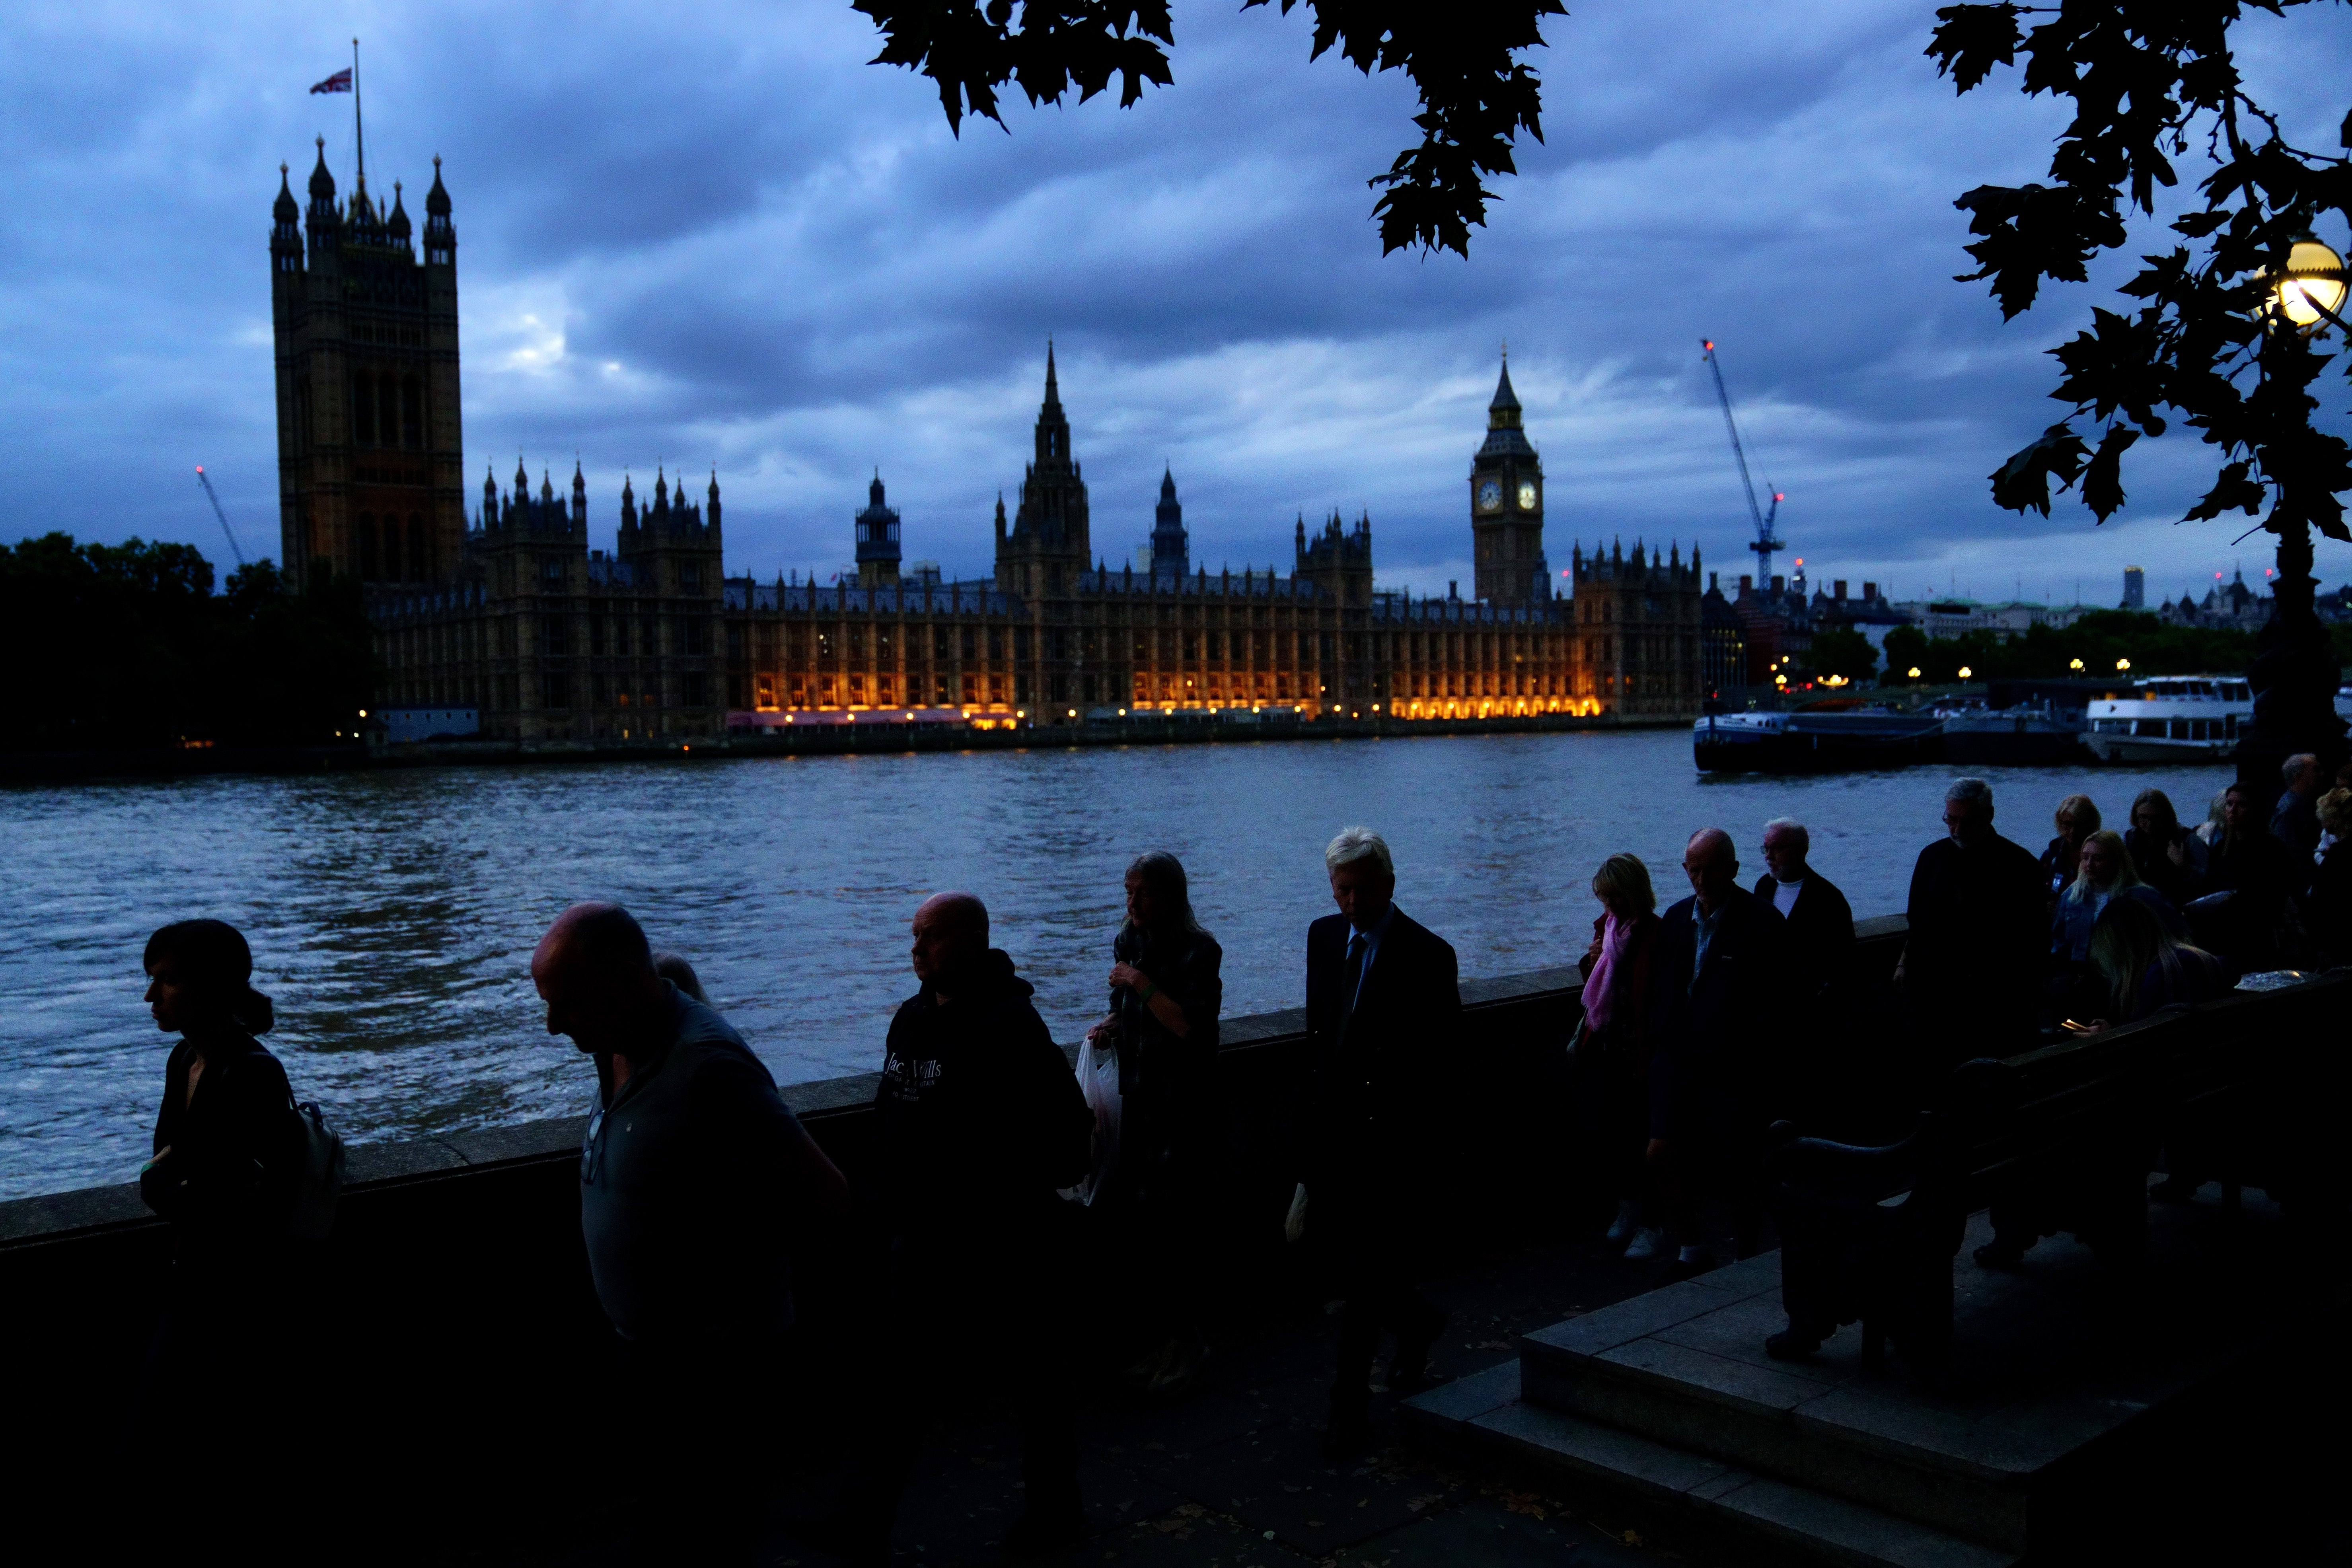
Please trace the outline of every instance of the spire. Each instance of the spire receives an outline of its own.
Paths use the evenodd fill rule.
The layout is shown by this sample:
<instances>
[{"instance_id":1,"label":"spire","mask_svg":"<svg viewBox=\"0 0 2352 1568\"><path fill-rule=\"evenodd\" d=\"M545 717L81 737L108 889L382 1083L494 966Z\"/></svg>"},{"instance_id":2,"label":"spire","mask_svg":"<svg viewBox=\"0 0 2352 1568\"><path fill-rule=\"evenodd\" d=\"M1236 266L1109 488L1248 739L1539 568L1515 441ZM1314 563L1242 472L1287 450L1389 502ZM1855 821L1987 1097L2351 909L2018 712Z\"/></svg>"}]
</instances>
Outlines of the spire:
<instances>
[{"instance_id":1,"label":"spire","mask_svg":"<svg viewBox=\"0 0 2352 1568\"><path fill-rule=\"evenodd\" d=\"M433 160L436 173L433 185L426 197L426 210L429 216L446 217L450 212L450 199L441 179L441 157L436 153Z\"/></svg>"},{"instance_id":2,"label":"spire","mask_svg":"<svg viewBox=\"0 0 2352 1568\"><path fill-rule=\"evenodd\" d=\"M527 473L521 457L519 453L517 470L515 474L513 490L515 498L520 500L528 497L528 485Z\"/></svg>"},{"instance_id":3,"label":"spire","mask_svg":"<svg viewBox=\"0 0 2352 1568\"><path fill-rule=\"evenodd\" d=\"M1172 466L1164 466L1162 485L1160 488L1160 498L1162 502L1173 502L1176 498L1176 489L1172 478Z\"/></svg>"},{"instance_id":4,"label":"spire","mask_svg":"<svg viewBox=\"0 0 2352 1568\"><path fill-rule=\"evenodd\" d=\"M1496 391L1489 406L1491 429L1518 428L1521 423L1522 407L1515 393L1508 373L1507 361L1507 349L1506 344Z\"/></svg>"},{"instance_id":5,"label":"spire","mask_svg":"<svg viewBox=\"0 0 2352 1568\"><path fill-rule=\"evenodd\" d=\"M281 162L281 188L273 206L273 217L281 224L290 224L299 217L299 207L291 195L289 182L289 165Z\"/></svg>"},{"instance_id":6,"label":"spire","mask_svg":"<svg viewBox=\"0 0 2352 1568\"><path fill-rule=\"evenodd\" d=\"M323 135L316 139L318 152L317 160L308 183L308 191L314 204L322 201L332 202L336 188L334 180L325 162L323 153Z\"/></svg>"},{"instance_id":7,"label":"spire","mask_svg":"<svg viewBox=\"0 0 2352 1568\"><path fill-rule=\"evenodd\" d=\"M548 470L543 468L541 496L542 504L552 504L554 495L551 485L551 477Z\"/></svg>"},{"instance_id":8,"label":"spire","mask_svg":"<svg viewBox=\"0 0 2352 1568\"><path fill-rule=\"evenodd\" d=\"M395 199L388 222L389 232L394 238L405 241L411 232L410 221L404 212L402 197L403 187L401 181L395 180Z\"/></svg>"},{"instance_id":9,"label":"spire","mask_svg":"<svg viewBox=\"0 0 2352 1568\"><path fill-rule=\"evenodd\" d=\"M1058 412L1059 402L1055 355L1052 339L1048 339L1048 358L1044 404L1045 410Z\"/></svg>"}]
</instances>

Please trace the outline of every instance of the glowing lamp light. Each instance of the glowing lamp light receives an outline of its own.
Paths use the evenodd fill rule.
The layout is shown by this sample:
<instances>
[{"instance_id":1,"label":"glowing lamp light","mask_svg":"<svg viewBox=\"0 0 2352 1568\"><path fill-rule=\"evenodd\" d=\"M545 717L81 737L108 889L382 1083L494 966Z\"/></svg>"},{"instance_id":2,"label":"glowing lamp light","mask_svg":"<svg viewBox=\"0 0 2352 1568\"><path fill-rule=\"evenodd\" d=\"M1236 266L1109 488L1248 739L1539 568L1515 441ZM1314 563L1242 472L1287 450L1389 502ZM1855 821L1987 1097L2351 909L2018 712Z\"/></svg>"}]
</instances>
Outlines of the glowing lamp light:
<instances>
[{"instance_id":1,"label":"glowing lamp light","mask_svg":"<svg viewBox=\"0 0 2352 1568\"><path fill-rule=\"evenodd\" d=\"M1918 666L1910 666L1906 672L1907 678L1916 680L1919 678L1922 673Z\"/></svg>"},{"instance_id":2,"label":"glowing lamp light","mask_svg":"<svg viewBox=\"0 0 2352 1568\"><path fill-rule=\"evenodd\" d=\"M2084 669L2084 663L2080 657L2070 660L2069 668L2074 671L2079 672Z\"/></svg>"},{"instance_id":3,"label":"glowing lamp light","mask_svg":"<svg viewBox=\"0 0 2352 1568\"><path fill-rule=\"evenodd\" d=\"M2343 327L2342 312L2347 291L2347 276L2344 258L2317 238L2306 235L2292 245L2285 267L2274 276L2273 293L2277 309L2294 326L2307 332L2321 328L2324 321Z\"/></svg>"},{"instance_id":4,"label":"glowing lamp light","mask_svg":"<svg viewBox=\"0 0 2352 1568\"><path fill-rule=\"evenodd\" d=\"M1970 679L1973 673L1971 668L1968 666L1960 666L1957 673L1958 677L1963 680Z\"/></svg>"},{"instance_id":5,"label":"glowing lamp light","mask_svg":"<svg viewBox=\"0 0 2352 1568\"><path fill-rule=\"evenodd\" d=\"M2128 658L2119 658L2116 662L2116 667L2118 672L2128 671L2131 667L2131 663Z\"/></svg>"}]
</instances>

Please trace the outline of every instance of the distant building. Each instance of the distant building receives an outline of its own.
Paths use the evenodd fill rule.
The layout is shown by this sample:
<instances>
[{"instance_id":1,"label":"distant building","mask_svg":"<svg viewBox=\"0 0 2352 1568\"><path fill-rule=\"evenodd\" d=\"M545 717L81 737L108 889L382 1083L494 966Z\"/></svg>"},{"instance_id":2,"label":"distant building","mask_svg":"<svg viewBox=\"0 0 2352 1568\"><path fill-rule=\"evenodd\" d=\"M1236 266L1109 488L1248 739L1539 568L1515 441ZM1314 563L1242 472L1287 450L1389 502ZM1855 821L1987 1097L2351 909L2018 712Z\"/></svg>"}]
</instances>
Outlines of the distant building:
<instances>
[{"instance_id":1,"label":"distant building","mask_svg":"<svg viewBox=\"0 0 2352 1568\"><path fill-rule=\"evenodd\" d=\"M362 172L348 204L339 204L320 140L305 206L298 207L282 168L269 241L279 461L281 559L289 580L299 586L321 572L386 585L446 585L460 577L465 530L454 228L436 157L420 260L397 183L389 213L369 193Z\"/></svg>"},{"instance_id":2,"label":"distant building","mask_svg":"<svg viewBox=\"0 0 2352 1568\"><path fill-rule=\"evenodd\" d=\"M1864 581L1860 598L1848 597L1846 580L1834 580L1832 592L1815 592L1810 605L1817 630L1845 629L1860 632L1883 658L1886 636L1894 628L1912 623L1912 618L1882 596L1875 582Z\"/></svg>"},{"instance_id":3,"label":"distant building","mask_svg":"<svg viewBox=\"0 0 2352 1568\"><path fill-rule=\"evenodd\" d=\"M1569 594L1554 596L1543 545L1543 472L1505 365L1469 478L1477 599L1374 591L1370 518L1296 525L1289 570L1209 570L1193 562L1172 471L1164 470L1149 549L1133 568L1110 569L1092 555L1089 499L1049 350L1033 450L1012 515L997 501L992 575L951 582L929 561L903 568L903 522L877 472L854 525L856 564L831 583L725 576L718 476L697 504L659 468L649 506L624 480L614 549L591 549L586 480L578 463L565 498L544 470L536 497L520 459L509 487L488 476L469 527L460 493L454 226L436 163L420 262L400 200L382 214L361 183L341 205L322 154L310 183L307 246L283 178L271 235L286 558L292 572L356 577L366 585L383 674L379 703L403 713L403 734L464 711L483 738L531 743L703 737L743 726L924 707L985 724L1077 723L1093 710L1294 707L1301 713L1438 717L1574 713L1695 714L1703 690L1698 552L1572 549Z\"/></svg>"},{"instance_id":4,"label":"distant building","mask_svg":"<svg viewBox=\"0 0 2352 1568\"><path fill-rule=\"evenodd\" d=\"M2124 594L2120 608L2127 611L2139 612L2145 610L2145 572L2141 567L2133 564L2124 569Z\"/></svg>"},{"instance_id":5,"label":"distant building","mask_svg":"<svg viewBox=\"0 0 2352 1568\"><path fill-rule=\"evenodd\" d=\"M1814 628L1811 606L1800 578L1794 587L1786 577L1775 575L1760 587L1751 576L1742 575L1738 580L1738 594L1729 606L1743 626L1748 671L1746 685L1763 686L1774 685L1774 676L1801 667L1811 646Z\"/></svg>"},{"instance_id":6,"label":"distant building","mask_svg":"<svg viewBox=\"0 0 2352 1568\"><path fill-rule=\"evenodd\" d=\"M1709 573L1708 587L1701 601L1702 683L1706 695L1711 698L1749 685L1745 625L1720 591L1714 573Z\"/></svg>"}]
</instances>

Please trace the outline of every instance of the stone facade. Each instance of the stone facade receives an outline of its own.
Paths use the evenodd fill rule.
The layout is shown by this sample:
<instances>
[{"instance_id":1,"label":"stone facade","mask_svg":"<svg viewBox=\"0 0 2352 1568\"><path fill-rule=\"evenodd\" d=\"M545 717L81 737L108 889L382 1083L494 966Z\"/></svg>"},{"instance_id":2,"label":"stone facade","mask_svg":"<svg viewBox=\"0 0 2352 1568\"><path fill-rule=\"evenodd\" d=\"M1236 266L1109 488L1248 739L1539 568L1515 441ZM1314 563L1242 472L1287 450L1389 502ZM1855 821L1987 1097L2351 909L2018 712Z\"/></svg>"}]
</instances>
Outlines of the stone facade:
<instances>
[{"instance_id":1,"label":"stone facade","mask_svg":"<svg viewBox=\"0 0 2352 1568\"><path fill-rule=\"evenodd\" d=\"M368 193L362 172L347 204L339 203L320 141L304 209L297 207L282 166L270 236L281 507L281 561L297 586L323 571L387 585L448 587L464 575L464 519L455 235L438 163L428 197L422 260L415 251L398 183L389 212Z\"/></svg>"},{"instance_id":2,"label":"stone facade","mask_svg":"<svg viewBox=\"0 0 2352 1568\"><path fill-rule=\"evenodd\" d=\"M307 245L282 181L272 238L287 558L295 571L356 575L370 585L387 709L475 708L482 738L534 744L703 737L735 729L900 716L991 726L1074 724L1140 711L1292 709L1300 716L1438 718L1563 714L1667 716L1697 712L1704 692L1698 555L1574 551L1571 593L1554 594L1543 549L1542 470L1505 367L1471 475L1477 599L1376 590L1370 517L1295 524L1290 570L1208 570L1193 564L1172 472L1162 475L1148 562L1112 570L1092 552L1089 498L1049 346L1044 398L1013 510L997 500L993 573L963 582L901 566L901 520L877 472L854 524L857 566L835 584L725 577L718 476L698 505L658 473L649 507L624 482L614 549L591 549L586 483L577 465L566 499L544 472L535 497L520 463L508 488L488 477L469 527L456 480L459 446L454 228L436 166L420 263L399 200L381 214L361 183L343 207L322 162L313 174Z\"/></svg>"}]
</instances>

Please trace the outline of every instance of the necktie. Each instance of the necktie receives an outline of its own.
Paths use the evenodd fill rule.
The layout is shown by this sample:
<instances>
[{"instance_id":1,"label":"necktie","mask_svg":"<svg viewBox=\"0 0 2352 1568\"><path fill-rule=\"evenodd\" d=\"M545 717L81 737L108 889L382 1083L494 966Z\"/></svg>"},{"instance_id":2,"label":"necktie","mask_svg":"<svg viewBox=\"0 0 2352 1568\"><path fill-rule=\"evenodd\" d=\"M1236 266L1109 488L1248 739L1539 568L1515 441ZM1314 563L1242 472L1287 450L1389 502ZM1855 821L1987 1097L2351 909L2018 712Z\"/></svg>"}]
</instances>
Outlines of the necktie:
<instances>
[{"instance_id":1,"label":"necktie","mask_svg":"<svg viewBox=\"0 0 2352 1568\"><path fill-rule=\"evenodd\" d=\"M1340 1034L1344 1038L1352 1018L1362 979L1369 943L1364 934L1359 932L1352 936L1348 947L1343 979L1343 991L1340 1013Z\"/></svg>"}]
</instances>

